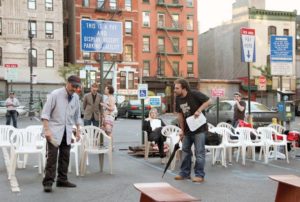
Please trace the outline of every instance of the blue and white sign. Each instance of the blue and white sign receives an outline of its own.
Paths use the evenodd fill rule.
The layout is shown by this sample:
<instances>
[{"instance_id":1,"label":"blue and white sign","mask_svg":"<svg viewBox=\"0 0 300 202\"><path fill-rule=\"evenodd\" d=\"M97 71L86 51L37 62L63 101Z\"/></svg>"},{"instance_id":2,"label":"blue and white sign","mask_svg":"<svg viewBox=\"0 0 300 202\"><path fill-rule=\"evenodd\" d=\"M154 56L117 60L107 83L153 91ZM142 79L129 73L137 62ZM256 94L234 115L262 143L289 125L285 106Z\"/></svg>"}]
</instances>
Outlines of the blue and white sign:
<instances>
[{"instance_id":1,"label":"blue and white sign","mask_svg":"<svg viewBox=\"0 0 300 202\"><path fill-rule=\"evenodd\" d=\"M244 62L255 62L256 60L255 40L255 29L247 28L242 28L240 29L241 41L241 61Z\"/></svg>"},{"instance_id":2,"label":"blue and white sign","mask_svg":"<svg viewBox=\"0 0 300 202\"><path fill-rule=\"evenodd\" d=\"M270 49L271 74L274 75L292 75L293 73L293 40L292 36L271 36L270 47L271 51Z\"/></svg>"},{"instance_id":3,"label":"blue and white sign","mask_svg":"<svg viewBox=\"0 0 300 202\"><path fill-rule=\"evenodd\" d=\"M123 33L122 22L110 21L99 20L95 20L81 19L81 51L88 52L114 53L119 53L119 54L123 52Z\"/></svg>"},{"instance_id":4,"label":"blue and white sign","mask_svg":"<svg viewBox=\"0 0 300 202\"><path fill-rule=\"evenodd\" d=\"M153 107L161 107L161 97L159 96L149 96L149 104Z\"/></svg>"},{"instance_id":5,"label":"blue and white sign","mask_svg":"<svg viewBox=\"0 0 300 202\"><path fill-rule=\"evenodd\" d=\"M148 96L148 84L138 84L138 99L146 99Z\"/></svg>"}]
</instances>

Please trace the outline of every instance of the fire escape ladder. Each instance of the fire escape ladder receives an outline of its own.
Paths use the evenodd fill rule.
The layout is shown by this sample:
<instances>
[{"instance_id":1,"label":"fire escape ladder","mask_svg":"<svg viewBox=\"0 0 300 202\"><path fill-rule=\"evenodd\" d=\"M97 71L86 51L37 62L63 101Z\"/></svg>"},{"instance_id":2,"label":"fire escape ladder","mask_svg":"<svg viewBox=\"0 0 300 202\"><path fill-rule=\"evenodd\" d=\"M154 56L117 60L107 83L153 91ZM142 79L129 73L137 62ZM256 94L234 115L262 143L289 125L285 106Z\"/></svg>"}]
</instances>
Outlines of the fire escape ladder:
<instances>
[{"instance_id":1,"label":"fire escape ladder","mask_svg":"<svg viewBox=\"0 0 300 202\"><path fill-rule=\"evenodd\" d=\"M178 77L178 73L174 70L173 65L168 56L166 52L162 53L159 55L164 55L164 56L167 62L170 66L172 70L175 74L176 77ZM161 71L160 69L159 71Z\"/></svg>"}]
</instances>

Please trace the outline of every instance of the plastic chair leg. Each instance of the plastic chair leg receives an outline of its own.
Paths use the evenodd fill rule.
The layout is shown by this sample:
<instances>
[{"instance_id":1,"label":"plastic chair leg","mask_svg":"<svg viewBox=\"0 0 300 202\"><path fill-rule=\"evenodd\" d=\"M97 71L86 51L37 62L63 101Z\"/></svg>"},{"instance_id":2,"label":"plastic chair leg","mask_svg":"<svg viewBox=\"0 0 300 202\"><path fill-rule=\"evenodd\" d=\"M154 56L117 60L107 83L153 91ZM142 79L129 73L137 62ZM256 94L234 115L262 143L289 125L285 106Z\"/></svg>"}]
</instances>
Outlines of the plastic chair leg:
<instances>
[{"instance_id":1,"label":"plastic chair leg","mask_svg":"<svg viewBox=\"0 0 300 202\"><path fill-rule=\"evenodd\" d=\"M103 172L103 168L104 158L104 154L99 154L99 161L100 171Z\"/></svg>"}]
</instances>

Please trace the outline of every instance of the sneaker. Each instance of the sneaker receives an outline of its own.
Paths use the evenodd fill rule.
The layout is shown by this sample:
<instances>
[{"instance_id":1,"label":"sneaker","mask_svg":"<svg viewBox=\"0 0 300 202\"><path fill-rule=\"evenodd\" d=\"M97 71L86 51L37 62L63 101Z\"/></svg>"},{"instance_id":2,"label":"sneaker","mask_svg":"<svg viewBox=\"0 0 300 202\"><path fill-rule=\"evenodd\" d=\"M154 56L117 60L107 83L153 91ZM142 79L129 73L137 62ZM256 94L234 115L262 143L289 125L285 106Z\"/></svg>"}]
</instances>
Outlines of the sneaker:
<instances>
[{"instance_id":1,"label":"sneaker","mask_svg":"<svg viewBox=\"0 0 300 202\"><path fill-rule=\"evenodd\" d=\"M191 177L190 176L186 177L180 176L182 175L177 175L177 177L176 175L174 179L176 180L180 180L191 179Z\"/></svg>"},{"instance_id":2,"label":"sneaker","mask_svg":"<svg viewBox=\"0 0 300 202\"><path fill-rule=\"evenodd\" d=\"M45 183L44 186L44 192L52 192L52 183L48 182L49 183Z\"/></svg>"},{"instance_id":3,"label":"sneaker","mask_svg":"<svg viewBox=\"0 0 300 202\"><path fill-rule=\"evenodd\" d=\"M194 177L192 180L192 182L195 182L200 183L204 181L204 178L202 177Z\"/></svg>"},{"instance_id":4,"label":"sneaker","mask_svg":"<svg viewBox=\"0 0 300 202\"><path fill-rule=\"evenodd\" d=\"M57 181L56 184L57 187L62 187L75 188L76 186L76 184L74 184L68 181Z\"/></svg>"}]
</instances>

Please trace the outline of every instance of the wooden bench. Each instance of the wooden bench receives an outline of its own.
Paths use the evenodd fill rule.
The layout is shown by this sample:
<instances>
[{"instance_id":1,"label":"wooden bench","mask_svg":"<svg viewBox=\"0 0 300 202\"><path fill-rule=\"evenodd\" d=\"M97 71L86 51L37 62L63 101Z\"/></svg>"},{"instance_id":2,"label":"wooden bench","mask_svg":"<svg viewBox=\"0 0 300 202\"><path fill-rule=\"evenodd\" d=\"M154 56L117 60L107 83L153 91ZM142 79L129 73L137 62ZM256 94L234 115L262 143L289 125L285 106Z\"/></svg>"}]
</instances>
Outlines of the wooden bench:
<instances>
[{"instance_id":1,"label":"wooden bench","mask_svg":"<svg viewBox=\"0 0 300 202\"><path fill-rule=\"evenodd\" d=\"M135 186L134 187L141 192L140 202L183 202L200 201L200 200L171 186L170 184L166 183L137 183L133 185Z\"/></svg>"},{"instance_id":2,"label":"wooden bench","mask_svg":"<svg viewBox=\"0 0 300 202\"><path fill-rule=\"evenodd\" d=\"M269 178L278 182L278 186L275 201L278 202L299 202L300 200L300 177L293 175L270 175Z\"/></svg>"}]
</instances>

